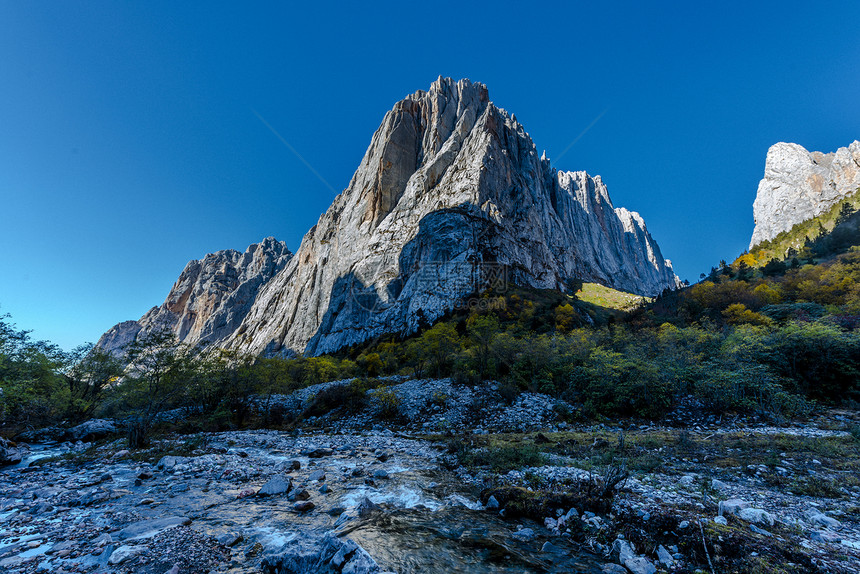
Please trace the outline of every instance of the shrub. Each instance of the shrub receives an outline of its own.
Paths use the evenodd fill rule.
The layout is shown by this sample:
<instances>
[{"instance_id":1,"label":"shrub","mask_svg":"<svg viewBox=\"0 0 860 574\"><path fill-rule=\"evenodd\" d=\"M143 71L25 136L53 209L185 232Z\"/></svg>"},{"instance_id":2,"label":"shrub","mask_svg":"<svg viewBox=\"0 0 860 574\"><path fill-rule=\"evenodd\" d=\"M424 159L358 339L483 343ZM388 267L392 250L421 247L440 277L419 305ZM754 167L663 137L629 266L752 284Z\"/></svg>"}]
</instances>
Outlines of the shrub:
<instances>
[{"instance_id":1,"label":"shrub","mask_svg":"<svg viewBox=\"0 0 860 574\"><path fill-rule=\"evenodd\" d=\"M303 414L303 418L323 416L337 410L349 414L354 414L367 406L367 396L365 390L358 384L351 383L347 384L335 384L324 389L314 396Z\"/></svg>"},{"instance_id":2,"label":"shrub","mask_svg":"<svg viewBox=\"0 0 860 574\"><path fill-rule=\"evenodd\" d=\"M470 450L463 449L457 453L461 464L471 467L488 467L494 472L505 473L511 470L541 466L545 461L544 455L533 445L507 445L503 446Z\"/></svg>"},{"instance_id":3,"label":"shrub","mask_svg":"<svg viewBox=\"0 0 860 574\"><path fill-rule=\"evenodd\" d=\"M378 415L384 419L392 419L397 418L400 414L401 399L392 389L380 387L371 391L371 396L378 406Z\"/></svg>"}]
</instances>

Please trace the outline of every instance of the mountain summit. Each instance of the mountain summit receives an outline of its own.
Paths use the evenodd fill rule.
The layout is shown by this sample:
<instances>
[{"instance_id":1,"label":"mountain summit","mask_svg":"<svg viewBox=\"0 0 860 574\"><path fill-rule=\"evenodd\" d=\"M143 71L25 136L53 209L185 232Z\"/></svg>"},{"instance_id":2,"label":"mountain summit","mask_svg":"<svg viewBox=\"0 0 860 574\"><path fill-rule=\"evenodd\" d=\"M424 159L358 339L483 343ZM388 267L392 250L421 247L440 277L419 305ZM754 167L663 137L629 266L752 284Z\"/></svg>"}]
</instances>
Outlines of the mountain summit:
<instances>
[{"instance_id":1,"label":"mountain summit","mask_svg":"<svg viewBox=\"0 0 860 574\"><path fill-rule=\"evenodd\" d=\"M860 191L860 141L856 141L832 153L810 152L798 144L779 142L770 147L767 154L764 177L759 184L754 205L755 228L750 243L750 250L764 241L770 241L782 232L789 231L795 225L822 215L838 203Z\"/></svg>"},{"instance_id":2,"label":"mountain summit","mask_svg":"<svg viewBox=\"0 0 860 574\"><path fill-rule=\"evenodd\" d=\"M492 104L484 84L439 77L427 91L418 91L397 102L383 119L349 185L304 237L294 257L262 284L239 326L226 335L219 330L209 344L257 354L326 353L388 333L407 334L459 305L465 296L508 284L569 291L574 280L588 281L650 296L677 285L677 278L638 213L613 206L603 181L584 172L563 172L553 169L548 159L538 155L534 143L514 115ZM188 331L187 342L199 342L198 331Z\"/></svg>"}]
</instances>

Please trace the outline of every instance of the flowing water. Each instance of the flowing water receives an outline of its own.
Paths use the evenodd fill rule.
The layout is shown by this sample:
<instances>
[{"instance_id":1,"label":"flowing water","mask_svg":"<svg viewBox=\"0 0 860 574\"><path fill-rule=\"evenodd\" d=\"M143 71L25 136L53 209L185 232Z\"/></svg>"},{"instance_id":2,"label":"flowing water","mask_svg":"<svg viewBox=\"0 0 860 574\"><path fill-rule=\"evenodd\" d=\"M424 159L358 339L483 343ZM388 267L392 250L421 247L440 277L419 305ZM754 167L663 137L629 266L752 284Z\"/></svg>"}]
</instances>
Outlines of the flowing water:
<instances>
[{"instance_id":1,"label":"flowing water","mask_svg":"<svg viewBox=\"0 0 860 574\"><path fill-rule=\"evenodd\" d=\"M139 464L126 459L88 470L91 474L111 473L111 487L121 494L112 502L114 511L128 509L147 517L184 516L192 519L192 528L212 536L240 532L244 540L234 549L239 561L231 570L232 574L258 572L260 557L295 539L315 540L331 530L360 544L384 569L402 574L467 572L479 574L581 572L598 574L603 561L560 537L522 541L512 535L519 524L546 534L545 530L528 521L507 521L481 507L477 491L461 483L454 474L439 469L436 462L406 449L395 451L389 460L381 464L366 448L342 449L322 459L283 455L283 451L252 447L254 438L248 438L242 464L266 469L255 482L229 481L210 469L227 466L218 459L208 467L189 466L175 472L158 472L155 478L139 486L134 485ZM291 475L295 484L304 484L316 506L313 512L297 513L286 496L260 497L240 497L244 488L257 488L276 472L279 463L300 459L303 468ZM19 468L43 457L63 454L63 447L35 447ZM364 476L354 476L352 469L385 469L389 478L366 482ZM380 507L360 517L355 509L367 499ZM310 484L307 476L314 470L325 470L326 481ZM559 552L541 552L542 545L549 539ZM261 551L245 560L246 551L259 543ZM148 507L138 504L143 497L153 497L157 502ZM101 512L95 509L73 508L69 512ZM351 519L338 518L344 510ZM319 492L324 484L329 492Z\"/></svg>"}]
</instances>

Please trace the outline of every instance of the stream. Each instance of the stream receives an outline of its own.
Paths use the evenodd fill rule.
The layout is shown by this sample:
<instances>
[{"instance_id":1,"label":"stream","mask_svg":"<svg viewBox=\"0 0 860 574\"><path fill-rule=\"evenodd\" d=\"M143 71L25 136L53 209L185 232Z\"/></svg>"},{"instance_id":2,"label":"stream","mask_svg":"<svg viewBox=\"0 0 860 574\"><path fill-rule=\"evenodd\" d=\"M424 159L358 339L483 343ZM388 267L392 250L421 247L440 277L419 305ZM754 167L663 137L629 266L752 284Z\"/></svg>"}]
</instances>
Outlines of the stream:
<instances>
[{"instance_id":1,"label":"stream","mask_svg":"<svg viewBox=\"0 0 860 574\"><path fill-rule=\"evenodd\" d=\"M111 499L107 508L80 505L67 509L64 520L72 524L87 522L109 524L112 517L131 511L146 519L180 516L190 518L192 530L216 538L233 535L242 541L233 547L232 560L222 572L245 574L259 571L261 557L276 556L293 542L321 539L328 530L357 542L384 570L402 574L468 572L477 574L559 572L600 573L603 560L574 546L562 537L546 537L547 530L529 520L507 521L480 505L477 491L460 482L454 474L440 469L433 449L419 441L363 435L324 435L296 438L268 430L212 434L208 443L227 452L178 459L172 468L151 471L153 478L142 482L136 478L149 466L126 458L81 466L70 473L62 462L49 463L62 467L67 484L91 482L98 475L110 474ZM295 488L305 487L315 508L309 512L297 512L287 496L249 496L274 476L289 476ZM25 461L0 473L0 480L20 473L25 463L64 453L69 448L54 446L34 447ZM332 450L329 455L312 459L304 451L321 446ZM539 534L534 538L513 536L519 525ZM360 516L356 509L368 500L379 508ZM324 471L325 479L311 482L310 473ZM46 553L51 546L47 540L44 546L24 551ZM286 473L284 468L298 461L302 468ZM89 561L104 565L107 557L87 557ZM547 540L555 547L551 553L541 551ZM30 524L34 539L38 538L39 524ZM60 562L49 559L43 566L54 566Z\"/></svg>"}]
</instances>

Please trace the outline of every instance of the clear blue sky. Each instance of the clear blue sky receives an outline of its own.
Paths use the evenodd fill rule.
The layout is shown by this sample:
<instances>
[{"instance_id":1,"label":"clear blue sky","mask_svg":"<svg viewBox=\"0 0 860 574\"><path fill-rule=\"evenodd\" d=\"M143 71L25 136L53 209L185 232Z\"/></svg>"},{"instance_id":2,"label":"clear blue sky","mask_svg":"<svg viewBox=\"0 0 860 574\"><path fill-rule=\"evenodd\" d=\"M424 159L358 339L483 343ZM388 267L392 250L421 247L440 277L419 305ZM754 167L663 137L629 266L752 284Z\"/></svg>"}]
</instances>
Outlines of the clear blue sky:
<instances>
[{"instance_id":1,"label":"clear blue sky","mask_svg":"<svg viewBox=\"0 0 860 574\"><path fill-rule=\"evenodd\" d=\"M746 247L753 227L751 206L769 145L792 140L812 150L831 151L860 137L860 2L719 2L409 3L310 3L288 8L287 3L77 2L20 2L0 0L0 312L11 313L17 325L66 348L93 340L117 321L136 318L161 301L187 261L224 248L240 249L271 234L294 249L335 195L260 122L255 109L336 189L345 188L384 113L402 96L428 86L439 74L487 83L492 101L517 114L539 147L555 159L602 111L607 113L554 165L604 176L615 205L639 211L681 277L693 280L721 259L732 259Z\"/></svg>"}]
</instances>

